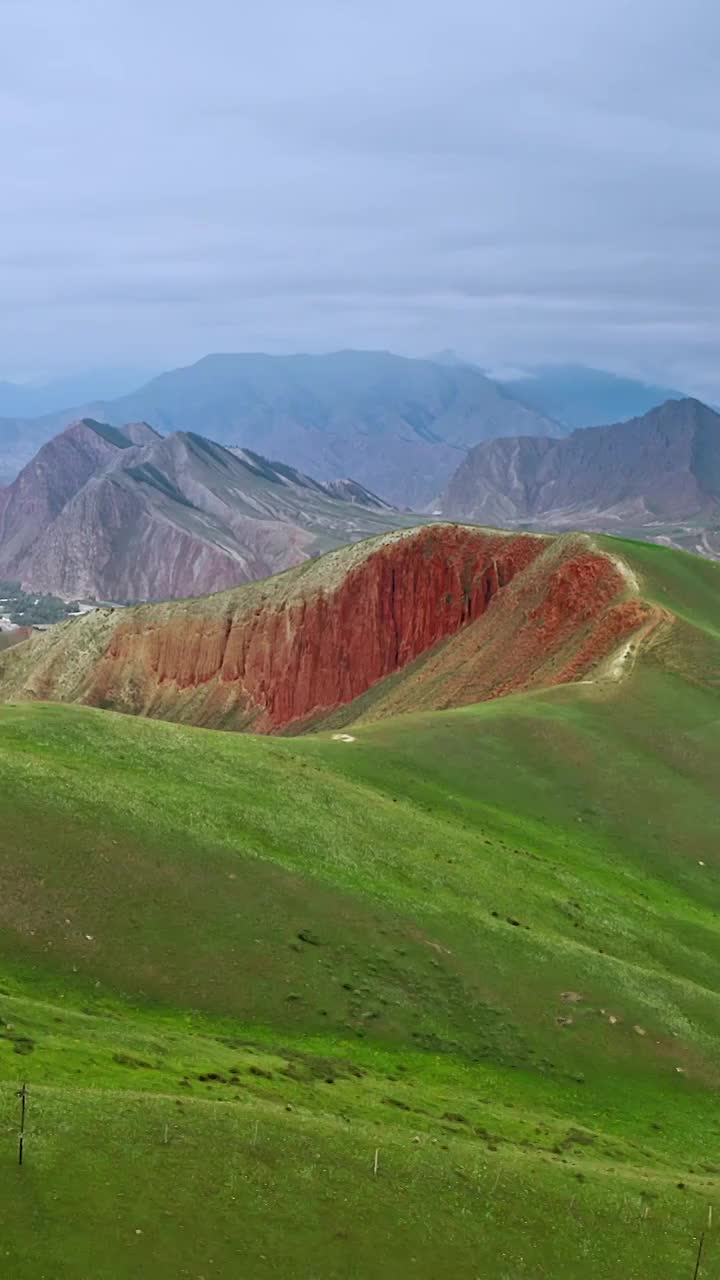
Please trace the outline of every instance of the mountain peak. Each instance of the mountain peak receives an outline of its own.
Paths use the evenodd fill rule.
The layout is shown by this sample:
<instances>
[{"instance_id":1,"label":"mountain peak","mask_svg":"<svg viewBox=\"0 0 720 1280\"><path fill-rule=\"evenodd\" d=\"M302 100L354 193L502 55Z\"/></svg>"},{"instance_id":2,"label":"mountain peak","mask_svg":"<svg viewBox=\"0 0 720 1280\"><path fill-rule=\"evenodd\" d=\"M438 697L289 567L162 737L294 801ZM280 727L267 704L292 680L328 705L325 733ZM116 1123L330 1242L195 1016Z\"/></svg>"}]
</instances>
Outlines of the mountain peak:
<instances>
[{"instance_id":1,"label":"mountain peak","mask_svg":"<svg viewBox=\"0 0 720 1280\"><path fill-rule=\"evenodd\" d=\"M249 450L231 450L191 430L160 436L143 422L116 427L85 417L46 444L0 497L0 577L19 578L29 587L70 598L93 597L120 601L195 595L255 579L288 568L339 544L354 542L370 534L416 523L372 495L333 494L320 483L283 463L270 461Z\"/></svg>"},{"instance_id":2,"label":"mountain peak","mask_svg":"<svg viewBox=\"0 0 720 1280\"><path fill-rule=\"evenodd\" d=\"M712 531L702 531L702 523L712 526L720 516L720 415L696 398L670 399L629 422L575 430L561 440L535 439L496 440L475 447L461 464L442 498L443 514L484 523L518 523L540 528L576 528L605 529L633 536L655 538L710 555L714 554Z\"/></svg>"}]
</instances>

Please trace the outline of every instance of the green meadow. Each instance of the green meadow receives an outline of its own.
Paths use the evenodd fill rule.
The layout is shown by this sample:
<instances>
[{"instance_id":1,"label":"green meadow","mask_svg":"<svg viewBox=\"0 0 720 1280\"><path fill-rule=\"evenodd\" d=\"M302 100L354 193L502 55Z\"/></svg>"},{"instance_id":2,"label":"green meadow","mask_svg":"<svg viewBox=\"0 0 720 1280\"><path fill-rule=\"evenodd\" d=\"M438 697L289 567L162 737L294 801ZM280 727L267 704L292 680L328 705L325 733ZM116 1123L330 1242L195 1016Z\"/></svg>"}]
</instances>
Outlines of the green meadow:
<instances>
[{"instance_id":1,"label":"green meadow","mask_svg":"<svg viewBox=\"0 0 720 1280\"><path fill-rule=\"evenodd\" d=\"M260 738L135 719L89 708L35 703L0 707L0 1264L12 1280L296 1279L638 1280L692 1277L704 1231L699 1278L720 1274L720 567L681 553L606 539L639 576L642 594L675 615L623 675L464 708L381 720L300 738ZM28 1086L23 1165L18 1165L19 1087Z\"/></svg>"}]
</instances>

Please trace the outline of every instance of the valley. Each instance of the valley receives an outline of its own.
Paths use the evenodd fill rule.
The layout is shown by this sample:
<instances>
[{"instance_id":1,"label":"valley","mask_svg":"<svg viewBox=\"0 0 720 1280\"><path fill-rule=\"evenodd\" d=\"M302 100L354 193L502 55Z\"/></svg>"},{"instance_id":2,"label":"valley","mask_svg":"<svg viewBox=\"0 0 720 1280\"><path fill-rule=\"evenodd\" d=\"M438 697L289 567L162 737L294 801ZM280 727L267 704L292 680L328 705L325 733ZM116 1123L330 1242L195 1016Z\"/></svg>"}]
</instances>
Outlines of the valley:
<instances>
[{"instance_id":1,"label":"valley","mask_svg":"<svg viewBox=\"0 0 720 1280\"><path fill-rule=\"evenodd\" d=\"M65 619L81 610L78 601L67 602L51 595L37 595L23 590L18 580L0 580L0 630L9 635L14 627L46 626Z\"/></svg>"}]
</instances>

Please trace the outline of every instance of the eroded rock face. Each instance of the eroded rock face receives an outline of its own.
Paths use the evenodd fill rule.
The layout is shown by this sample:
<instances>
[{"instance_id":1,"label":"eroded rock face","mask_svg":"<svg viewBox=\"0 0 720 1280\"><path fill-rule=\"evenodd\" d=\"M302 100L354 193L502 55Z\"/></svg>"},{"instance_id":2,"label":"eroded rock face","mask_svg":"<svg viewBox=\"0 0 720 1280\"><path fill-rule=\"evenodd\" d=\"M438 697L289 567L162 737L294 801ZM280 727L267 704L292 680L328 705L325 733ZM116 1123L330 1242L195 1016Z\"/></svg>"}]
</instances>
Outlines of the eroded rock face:
<instances>
[{"instance_id":1,"label":"eroded rock face","mask_svg":"<svg viewBox=\"0 0 720 1280\"><path fill-rule=\"evenodd\" d=\"M174 616L162 626L147 626L147 609L118 625L93 685L91 700L113 703L124 673L133 671L140 696L136 711L152 711L155 695L215 684L210 699L227 713L231 703L251 719L255 730L273 730L353 700L383 677L401 669L438 642L484 614L497 592L537 556L545 544L540 537L498 535L447 526L422 530L410 537L391 541L351 569L335 589L261 608L248 615L244 610L216 618Z\"/></svg>"},{"instance_id":2,"label":"eroded rock face","mask_svg":"<svg viewBox=\"0 0 720 1280\"><path fill-rule=\"evenodd\" d=\"M98 613L51 630L0 663L0 697L31 697L78 701L129 712L211 726L270 732L300 730L345 707L349 717L365 714L367 700L356 702L372 690L373 715L461 705L517 691L586 678L630 636L652 624L653 607L642 601L622 565L581 534L554 538L531 534L509 534L460 526L434 525L348 547L275 578L205 598Z\"/></svg>"}]
</instances>

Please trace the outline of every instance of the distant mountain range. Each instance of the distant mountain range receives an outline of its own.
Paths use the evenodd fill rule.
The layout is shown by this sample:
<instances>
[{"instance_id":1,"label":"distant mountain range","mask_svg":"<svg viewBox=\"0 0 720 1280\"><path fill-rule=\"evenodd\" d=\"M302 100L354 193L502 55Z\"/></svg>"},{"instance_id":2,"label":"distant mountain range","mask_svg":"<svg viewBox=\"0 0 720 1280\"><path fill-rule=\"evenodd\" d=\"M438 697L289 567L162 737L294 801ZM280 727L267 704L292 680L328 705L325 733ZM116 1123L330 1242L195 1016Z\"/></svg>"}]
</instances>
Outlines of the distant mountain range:
<instances>
[{"instance_id":1,"label":"distant mountain range","mask_svg":"<svg viewBox=\"0 0 720 1280\"><path fill-rule=\"evenodd\" d=\"M29 418L59 412L67 407L102 399L108 399L123 395L147 381L151 375L148 370L130 369L96 369L83 372L56 377L40 382L18 383L0 380L0 417L17 418Z\"/></svg>"},{"instance_id":2,"label":"distant mountain range","mask_svg":"<svg viewBox=\"0 0 720 1280\"><path fill-rule=\"evenodd\" d=\"M439 505L445 516L484 524L602 530L655 539L708 555L720 555L720 415L696 399L673 400L628 423L578 430L560 441L540 437L497 440L481 444L470 451L450 482Z\"/></svg>"},{"instance_id":3,"label":"distant mountain range","mask_svg":"<svg viewBox=\"0 0 720 1280\"><path fill-rule=\"evenodd\" d=\"M505 393L569 429L630 420L671 399L685 399L686 392L587 366L568 364L552 364L493 372L482 369ZM450 348L432 355L431 359L442 366L452 368L481 368Z\"/></svg>"},{"instance_id":4,"label":"distant mountain range","mask_svg":"<svg viewBox=\"0 0 720 1280\"><path fill-rule=\"evenodd\" d=\"M532 368L516 376L503 379L499 384L506 392L529 406L569 428L593 426L630 420L645 413L670 399L683 399L684 393L665 387L591 368L573 365L555 365Z\"/></svg>"},{"instance_id":5,"label":"distant mountain range","mask_svg":"<svg viewBox=\"0 0 720 1280\"><path fill-rule=\"evenodd\" d=\"M479 370L466 366L446 367L428 360L409 359L383 352L348 351L325 355L210 355L193 365L160 375L137 391L110 401L100 401L30 421L17 416L0 422L0 477L11 478L39 447L71 421L85 416L119 426L129 421L145 421L162 432L193 431L228 445L252 449L266 456L277 457L324 482L346 474L394 503L421 509L439 494L469 447L498 435L562 435L562 427L536 410L518 402Z\"/></svg>"},{"instance_id":6,"label":"distant mountain range","mask_svg":"<svg viewBox=\"0 0 720 1280\"><path fill-rule=\"evenodd\" d=\"M276 458L316 484L334 485L338 476L352 476L357 494L343 480L341 488L325 489L325 497L368 507L368 494L382 494L378 502L427 512L447 507L440 497L459 467L462 478L474 475L485 492L484 507L502 512L515 519L503 497L506 481L497 488L490 475L478 478L478 460L471 451L490 442L490 452L479 455L483 465L508 455L506 450L493 451L493 440L526 438L533 441L522 452L524 467L532 456L565 459L567 454L554 448L574 426L631 419L669 399L681 400L679 392L579 366L555 366L530 370L498 382L449 351L427 360L410 359L383 352L344 351L326 355L214 355L154 378L134 392L39 416L0 418L0 483L9 483L44 444L75 420L89 419L122 429L129 422L147 423L156 433L200 435L230 449ZM27 404L29 395L64 395L94 382L88 377L65 379L40 389L0 386L0 407ZM270 572L279 562L262 558L262 572ZM109 376L97 373L95 385L110 386ZM452 502L457 501L458 487L453 481ZM681 532L679 546L690 544Z\"/></svg>"},{"instance_id":7,"label":"distant mountain range","mask_svg":"<svg viewBox=\"0 0 720 1280\"><path fill-rule=\"evenodd\" d=\"M69 598L94 598L121 602L194 596L248 582L297 565L325 550L418 522L422 517L402 513L353 478L321 483L283 462L271 462L249 449L227 448L194 432L175 432L164 438L144 422L115 426L87 419L75 423L43 447L10 486L0 490L0 578L18 579L29 588ZM669 402L630 423L577 430L566 438L520 437L491 440L471 449L448 484L437 511L445 518L511 528L605 530L658 541L720 557L720 415L694 399Z\"/></svg>"},{"instance_id":8,"label":"distant mountain range","mask_svg":"<svg viewBox=\"0 0 720 1280\"><path fill-rule=\"evenodd\" d=\"M283 463L272 463L250 450L229 450L197 434L182 432L162 437L144 422L117 427L85 418L46 444L9 487L0 490L0 577L20 580L29 587L68 598L85 597L121 601L196 595L243 583L293 566L333 547L416 522L418 517L405 516L351 479L327 487Z\"/></svg>"}]
</instances>

